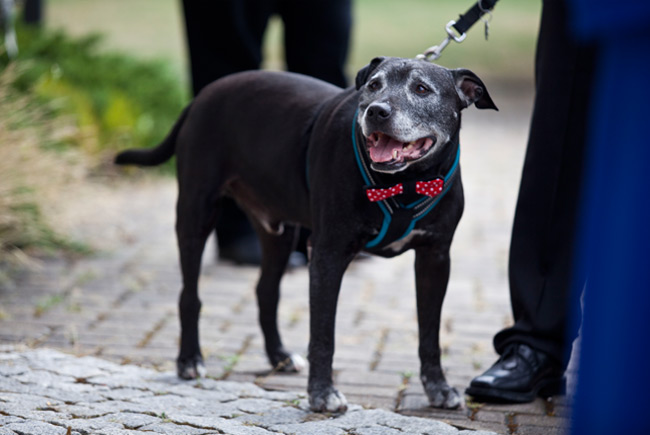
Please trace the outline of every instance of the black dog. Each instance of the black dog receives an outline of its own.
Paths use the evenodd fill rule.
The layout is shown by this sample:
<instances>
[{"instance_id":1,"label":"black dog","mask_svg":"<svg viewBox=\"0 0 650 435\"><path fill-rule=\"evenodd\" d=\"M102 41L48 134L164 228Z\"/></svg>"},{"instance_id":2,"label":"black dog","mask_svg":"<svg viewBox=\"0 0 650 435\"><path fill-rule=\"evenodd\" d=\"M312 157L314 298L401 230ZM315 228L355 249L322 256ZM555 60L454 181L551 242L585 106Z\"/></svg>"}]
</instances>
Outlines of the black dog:
<instances>
[{"instance_id":1,"label":"black dog","mask_svg":"<svg viewBox=\"0 0 650 435\"><path fill-rule=\"evenodd\" d=\"M294 231L285 230L285 224L311 228L310 292L309 399L313 411L343 412L347 407L345 397L333 387L332 376L335 313L342 276L351 260L362 250L389 258L414 248L420 340L421 379L432 406L454 408L461 404L461 395L447 384L440 365L439 335L440 313L449 277L449 247L464 206L463 191L458 167L460 111L469 106L497 109L480 79L467 69L450 70L424 61L394 58L376 58L358 73L355 88L343 90L313 78L289 73L254 71L230 75L211 84L187 107L167 138L154 150L129 150L116 156L117 164L157 165L176 154L179 189L176 227L184 285L179 301L182 335L177 365L180 378L195 378L204 370L198 336L199 302L197 284L205 241L214 227L221 196L230 195L249 213L261 240L264 261L257 289L260 322L270 363L298 370L298 359L283 348L276 322L279 284L292 248Z\"/></svg>"}]
</instances>

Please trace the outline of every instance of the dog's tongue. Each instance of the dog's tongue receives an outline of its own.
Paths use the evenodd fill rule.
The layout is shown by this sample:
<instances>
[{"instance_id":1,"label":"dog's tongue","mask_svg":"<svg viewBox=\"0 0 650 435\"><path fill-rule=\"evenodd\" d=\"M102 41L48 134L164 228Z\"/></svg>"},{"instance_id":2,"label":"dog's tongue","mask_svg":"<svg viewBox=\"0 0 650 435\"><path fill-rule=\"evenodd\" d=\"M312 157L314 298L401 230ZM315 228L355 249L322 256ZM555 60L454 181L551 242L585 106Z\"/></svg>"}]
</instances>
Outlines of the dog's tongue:
<instances>
[{"instance_id":1,"label":"dog's tongue","mask_svg":"<svg viewBox=\"0 0 650 435\"><path fill-rule=\"evenodd\" d=\"M394 159L394 150L400 151L396 154L399 155L402 149L404 144L384 134L377 134L375 133L368 138L369 154L372 161L379 163L387 162Z\"/></svg>"}]
</instances>

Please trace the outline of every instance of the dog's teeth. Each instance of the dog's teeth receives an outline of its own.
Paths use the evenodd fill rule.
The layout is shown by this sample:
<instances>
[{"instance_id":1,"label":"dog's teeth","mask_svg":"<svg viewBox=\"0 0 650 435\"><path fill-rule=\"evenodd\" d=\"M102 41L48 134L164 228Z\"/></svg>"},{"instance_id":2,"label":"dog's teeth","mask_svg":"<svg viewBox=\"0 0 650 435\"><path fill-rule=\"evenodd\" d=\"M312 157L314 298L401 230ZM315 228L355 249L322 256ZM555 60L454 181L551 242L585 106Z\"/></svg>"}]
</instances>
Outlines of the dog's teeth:
<instances>
[{"instance_id":1,"label":"dog's teeth","mask_svg":"<svg viewBox=\"0 0 650 435\"><path fill-rule=\"evenodd\" d=\"M405 147L405 150L408 151L412 150L414 147L414 143L412 142L408 144L409 145Z\"/></svg>"},{"instance_id":2,"label":"dog's teeth","mask_svg":"<svg viewBox=\"0 0 650 435\"><path fill-rule=\"evenodd\" d=\"M397 159L398 155L398 153L399 153L397 149L394 149L392 155L393 159Z\"/></svg>"}]
</instances>

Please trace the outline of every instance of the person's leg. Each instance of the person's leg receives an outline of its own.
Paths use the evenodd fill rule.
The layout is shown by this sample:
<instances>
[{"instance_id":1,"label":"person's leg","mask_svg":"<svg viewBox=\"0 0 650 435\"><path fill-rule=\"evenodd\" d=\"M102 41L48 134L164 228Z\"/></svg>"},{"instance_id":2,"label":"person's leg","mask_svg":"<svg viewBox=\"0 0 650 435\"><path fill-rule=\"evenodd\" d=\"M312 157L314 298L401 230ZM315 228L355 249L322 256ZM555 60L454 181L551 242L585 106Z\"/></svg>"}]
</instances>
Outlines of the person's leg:
<instances>
[{"instance_id":1,"label":"person's leg","mask_svg":"<svg viewBox=\"0 0 650 435\"><path fill-rule=\"evenodd\" d=\"M284 37L286 64L289 71L307 75L320 79L341 87L346 87L348 83L345 72L345 67L347 60L352 21L351 10L351 0L319 0L307 2L303 0L278 0L279 12L284 24ZM296 249L307 259L307 241L310 234L309 230L302 228L299 234Z\"/></svg>"},{"instance_id":2,"label":"person's leg","mask_svg":"<svg viewBox=\"0 0 650 435\"><path fill-rule=\"evenodd\" d=\"M35 25L41 25L43 20L43 0L25 0L24 3L23 18L25 23Z\"/></svg>"},{"instance_id":3,"label":"person's leg","mask_svg":"<svg viewBox=\"0 0 650 435\"><path fill-rule=\"evenodd\" d=\"M226 75L246 70L259 69L262 58L261 46L268 20L273 11L273 2L268 0L229 0L207 1L183 0L183 6L191 66L192 84L194 95L211 82ZM232 199L224 198L220 208L221 212L216 227L219 257L245 264L259 264L261 255L259 243L251 225L246 216Z\"/></svg>"},{"instance_id":4,"label":"person's leg","mask_svg":"<svg viewBox=\"0 0 650 435\"><path fill-rule=\"evenodd\" d=\"M324 80L341 87L347 87L347 82L345 71L345 66L347 59L352 20L351 13L351 0L317 0L313 1L295 0L279 0L280 13L283 20L285 32L285 53L288 71L309 75Z\"/></svg>"},{"instance_id":5,"label":"person's leg","mask_svg":"<svg viewBox=\"0 0 650 435\"><path fill-rule=\"evenodd\" d=\"M595 53L591 48L579 46L572 41L566 29L566 8L564 2L547 0L544 4L537 50L536 91L534 110L512 233L509 267L510 294L515 324L499 332L494 339L495 350L503 357L487 372L472 381L467 394L517 401L531 401L544 386L557 387L562 374L565 356L566 327L569 313L576 221L582 172L585 139Z\"/></svg>"},{"instance_id":6,"label":"person's leg","mask_svg":"<svg viewBox=\"0 0 650 435\"><path fill-rule=\"evenodd\" d=\"M241 71L259 68L262 59L261 44L268 19L272 11L267 1L253 0L230 0L208 1L183 0L183 7L190 60L194 96L205 86L211 82L226 75Z\"/></svg>"},{"instance_id":7,"label":"person's leg","mask_svg":"<svg viewBox=\"0 0 650 435\"><path fill-rule=\"evenodd\" d=\"M509 267L510 292L515 325L500 332L495 338L495 348L500 354L510 342L523 342L548 354L560 364L565 358L565 340L570 290L572 277L576 222L585 150L586 130L595 62L595 51L590 47L577 46L566 31L566 12L563 3L546 1L538 48L537 90L528 146L522 176L511 240Z\"/></svg>"}]
</instances>

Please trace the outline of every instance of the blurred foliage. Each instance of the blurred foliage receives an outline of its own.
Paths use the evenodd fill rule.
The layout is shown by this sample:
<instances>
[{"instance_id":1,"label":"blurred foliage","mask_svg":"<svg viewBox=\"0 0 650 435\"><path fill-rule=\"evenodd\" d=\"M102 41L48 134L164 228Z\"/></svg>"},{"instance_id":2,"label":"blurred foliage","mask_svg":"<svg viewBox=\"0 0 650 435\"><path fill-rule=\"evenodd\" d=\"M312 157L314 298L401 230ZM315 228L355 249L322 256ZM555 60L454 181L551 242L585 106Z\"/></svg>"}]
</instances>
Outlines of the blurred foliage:
<instances>
[{"instance_id":1,"label":"blurred foliage","mask_svg":"<svg viewBox=\"0 0 650 435\"><path fill-rule=\"evenodd\" d=\"M88 247L67 239L53 230L44 215L42 205L44 199L52 196L84 175L84 161L80 152L64 144L73 142L78 130L72 117L60 115L53 105L40 103L33 95L19 91L12 85L20 74L20 67L15 63L0 72L0 149L0 264L13 259L25 259L23 251L53 252L62 250L71 254L88 252ZM3 273L0 269L0 287L3 282ZM57 152L46 150L55 148Z\"/></svg>"},{"instance_id":2,"label":"blurred foliage","mask_svg":"<svg viewBox=\"0 0 650 435\"><path fill-rule=\"evenodd\" d=\"M162 140L177 117L187 99L177 78L165 62L152 60L143 61L121 53L108 53L101 50L101 37L97 35L74 38L69 37L60 31L48 31L26 26L18 26L20 53L15 61L21 67L11 86L25 93L30 93L45 102L54 102L61 112L74 114L80 127L84 132L74 144L91 153L106 150L151 146ZM0 61L0 70L9 64L5 56Z\"/></svg>"},{"instance_id":3,"label":"blurred foliage","mask_svg":"<svg viewBox=\"0 0 650 435\"><path fill-rule=\"evenodd\" d=\"M141 61L127 55L100 50L101 37L70 38L61 32L55 32L19 25L17 29L20 52L17 58L9 61L4 53L0 54L0 265L14 258L26 258L24 252L50 252L85 253L89 250L83 245L70 240L54 231L48 222L44 206L63 189L87 176L87 172L122 148L152 146L162 139L179 114L186 99L178 80L164 63L156 61ZM0 286L3 273L0 267Z\"/></svg>"}]
</instances>

